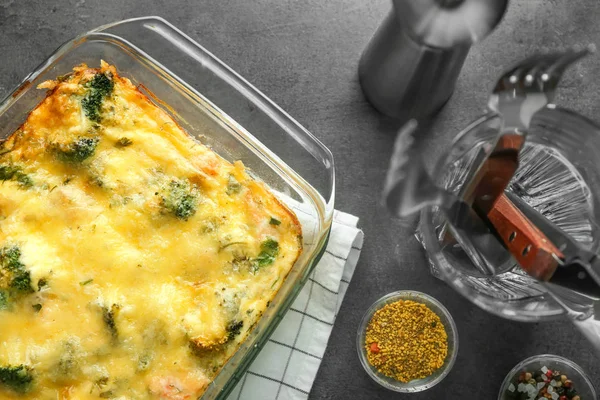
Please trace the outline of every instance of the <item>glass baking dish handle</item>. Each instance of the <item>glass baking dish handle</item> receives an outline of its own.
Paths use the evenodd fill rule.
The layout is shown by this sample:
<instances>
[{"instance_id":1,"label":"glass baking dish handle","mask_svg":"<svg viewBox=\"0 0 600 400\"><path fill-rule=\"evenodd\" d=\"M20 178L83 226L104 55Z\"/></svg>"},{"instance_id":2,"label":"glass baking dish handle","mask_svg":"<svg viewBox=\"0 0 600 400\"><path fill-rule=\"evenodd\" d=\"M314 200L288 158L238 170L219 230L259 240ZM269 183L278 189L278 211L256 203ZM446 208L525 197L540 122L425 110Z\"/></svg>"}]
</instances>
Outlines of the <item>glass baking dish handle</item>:
<instances>
[{"instance_id":1,"label":"glass baking dish handle","mask_svg":"<svg viewBox=\"0 0 600 400\"><path fill-rule=\"evenodd\" d=\"M137 48L156 64L178 77L230 117L273 152L317 190L327 204L326 215L330 217L333 211L335 176L333 155L320 141L256 88L194 40L165 20L159 17L142 17L117 22L99 27L87 34L99 33L105 35L113 35Z\"/></svg>"}]
</instances>

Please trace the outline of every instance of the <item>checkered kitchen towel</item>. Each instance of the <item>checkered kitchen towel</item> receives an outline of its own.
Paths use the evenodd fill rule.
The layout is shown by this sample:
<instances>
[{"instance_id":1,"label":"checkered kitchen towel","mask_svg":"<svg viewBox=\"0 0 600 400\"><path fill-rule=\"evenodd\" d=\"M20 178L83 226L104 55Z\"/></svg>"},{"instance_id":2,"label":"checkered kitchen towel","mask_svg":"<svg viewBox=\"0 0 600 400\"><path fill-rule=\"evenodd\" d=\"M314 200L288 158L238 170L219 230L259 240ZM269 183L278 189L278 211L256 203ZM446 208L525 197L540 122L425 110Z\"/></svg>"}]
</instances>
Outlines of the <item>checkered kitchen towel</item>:
<instances>
[{"instance_id":1,"label":"checkered kitchen towel","mask_svg":"<svg viewBox=\"0 0 600 400\"><path fill-rule=\"evenodd\" d=\"M323 356L333 325L357 263L363 243L363 232L357 228L358 218L336 210L328 244L324 254L301 292L270 339L227 400L302 400L307 399Z\"/></svg>"}]
</instances>

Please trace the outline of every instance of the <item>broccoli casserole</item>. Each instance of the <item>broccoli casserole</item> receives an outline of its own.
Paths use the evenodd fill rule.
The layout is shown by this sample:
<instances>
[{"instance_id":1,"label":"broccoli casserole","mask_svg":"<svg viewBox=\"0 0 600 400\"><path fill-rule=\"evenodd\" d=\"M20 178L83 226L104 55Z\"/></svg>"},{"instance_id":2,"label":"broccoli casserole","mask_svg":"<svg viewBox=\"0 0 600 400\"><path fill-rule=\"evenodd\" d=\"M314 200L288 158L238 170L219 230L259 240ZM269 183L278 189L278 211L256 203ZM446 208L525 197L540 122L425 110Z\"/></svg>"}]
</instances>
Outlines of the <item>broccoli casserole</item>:
<instances>
[{"instance_id":1,"label":"broccoli casserole","mask_svg":"<svg viewBox=\"0 0 600 400\"><path fill-rule=\"evenodd\" d=\"M301 252L301 227L296 217L262 183L250 178L240 161L231 164L186 134L169 115L150 101L129 80L117 74L115 67L102 62L98 70L81 64L70 74L39 85L50 93L30 114L24 124L0 145L0 399L195 399L199 397L262 315Z\"/></svg>"}]
</instances>

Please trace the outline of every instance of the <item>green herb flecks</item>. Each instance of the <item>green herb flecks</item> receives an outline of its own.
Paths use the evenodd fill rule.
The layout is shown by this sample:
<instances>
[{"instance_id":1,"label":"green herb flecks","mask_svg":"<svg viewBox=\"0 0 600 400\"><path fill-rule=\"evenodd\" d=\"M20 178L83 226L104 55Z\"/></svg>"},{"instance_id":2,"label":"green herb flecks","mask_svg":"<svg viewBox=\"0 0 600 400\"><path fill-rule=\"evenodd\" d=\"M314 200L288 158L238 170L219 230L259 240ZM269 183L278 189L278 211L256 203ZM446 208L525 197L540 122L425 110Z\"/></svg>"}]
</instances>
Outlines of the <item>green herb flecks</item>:
<instances>
[{"instance_id":1,"label":"green herb flecks","mask_svg":"<svg viewBox=\"0 0 600 400\"><path fill-rule=\"evenodd\" d=\"M97 123L101 121L101 110L103 101L107 96L111 94L114 88L114 82L112 81L112 77L110 73L98 73L89 81L85 85L87 90L81 102L82 107L86 116L92 121Z\"/></svg>"},{"instance_id":2,"label":"green herb flecks","mask_svg":"<svg viewBox=\"0 0 600 400\"><path fill-rule=\"evenodd\" d=\"M126 137L121 137L115 144L115 146L120 148L129 146L134 143L133 142L132 140Z\"/></svg>"},{"instance_id":3,"label":"green herb flecks","mask_svg":"<svg viewBox=\"0 0 600 400\"><path fill-rule=\"evenodd\" d=\"M18 393L26 393L31 387L34 379L32 368L23 365L13 366L8 365L4 367L0 366L0 386L2 386Z\"/></svg>"},{"instance_id":4,"label":"green herb flecks","mask_svg":"<svg viewBox=\"0 0 600 400\"><path fill-rule=\"evenodd\" d=\"M100 389L104 387L108 384L109 378L108 376L105 376L98 379L94 382L94 386L99 389Z\"/></svg>"},{"instance_id":5,"label":"green herb flecks","mask_svg":"<svg viewBox=\"0 0 600 400\"><path fill-rule=\"evenodd\" d=\"M38 281L37 285L38 287L38 291L40 291L45 287L48 285L47 280L48 279L42 278Z\"/></svg>"},{"instance_id":6,"label":"green herb flecks","mask_svg":"<svg viewBox=\"0 0 600 400\"><path fill-rule=\"evenodd\" d=\"M99 138L95 137L80 137L66 146L59 146L55 148L58 159L67 163L80 163L93 155L99 142Z\"/></svg>"},{"instance_id":7,"label":"green herb flecks","mask_svg":"<svg viewBox=\"0 0 600 400\"><path fill-rule=\"evenodd\" d=\"M9 180L18 182L20 186L24 188L28 188L32 186L33 182L30 176L23 172L21 167L17 166L9 165L0 165L0 180L5 181Z\"/></svg>"},{"instance_id":8,"label":"green herb flecks","mask_svg":"<svg viewBox=\"0 0 600 400\"><path fill-rule=\"evenodd\" d=\"M59 82L64 82L68 80L72 74L73 73L68 73L66 74L65 74L57 76L55 80Z\"/></svg>"},{"instance_id":9,"label":"green herb flecks","mask_svg":"<svg viewBox=\"0 0 600 400\"><path fill-rule=\"evenodd\" d=\"M117 304L113 304L110 308L108 307L103 307L102 310L103 320L109 331L113 339L117 339L118 335L118 331L116 323L116 318L119 312L121 307Z\"/></svg>"},{"instance_id":10,"label":"green herb flecks","mask_svg":"<svg viewBox=\"0 0 600 400\"><path fill-rule=\"evenodd\" d=\"M93 282L94 279L90 279L80 282L81 287L82 286L85 286Z\"/></svg>"},{"instance_id":11,"label":"green herb flecks","mask_svg":"<svg viewBox=\"0 0 600 400\"><path fill-rule=\"evenodd\" d=\"M136 368L138 372L145 371L149 368L152 361L152 355L147 353L141 355L138 360L137 368Z\"/></svg>"},{"instance_id":12,"label":"green herb flecks","mask_svg":"<svg viewBox=\"0 0 600 400\"><path fill-rule=\"evenodd\" d=\"M261 251L257 257L253 260L251 272L254 273L258 272L258 270L262 268L270 265L274 263L276 258L279 253L279 246L278 242L273 239L268 239L261 243Z\"/></svg>"},{"instance_id":13,"label":"green herb flecks","mask_svg":"<svg viewBox=\"0 0 600 400\"><path fill-rule=\"evenodd\" d=\"M238 180L234 176L230 174L228 180L227 188L226 190L226 194L231 196L232 195L240 192L242 188L242 186Z\"/></svg>"},{"instance_id":14,"label":"green herb flecks","mask_svg":"<svg viewBox=\"0 0 600 400\"><path fill-rule=\"evenodd\" d=\"M191 185L188 180L183 179L170 181L165 193L162 197L161 205L169 212L171 213L181 220L185 220L194 215L197 209L198 201L198 190L195 185Z\"/></svg>"},{"instance_id":15,"label":"green herb flecks","mask_svg":"<svg viewBox=\"0 0 600 400\"><path fill-rule=\"evenodd\" d=\"M269 223L270 224L276 226L280 225L281 223L281 221L273 217L271 217Z\"/></svg>"},{"instance_id":16,"label":"green herb flecks","mask_svg":"<svg viewBox=\"0 0 600 400\"><path fill-rule=\"evenodd\" d=\"M32 307L36 313L40 312L42 308L42 305L40 304L36 304L32 305Z\"/></svg>"}]
</instances>

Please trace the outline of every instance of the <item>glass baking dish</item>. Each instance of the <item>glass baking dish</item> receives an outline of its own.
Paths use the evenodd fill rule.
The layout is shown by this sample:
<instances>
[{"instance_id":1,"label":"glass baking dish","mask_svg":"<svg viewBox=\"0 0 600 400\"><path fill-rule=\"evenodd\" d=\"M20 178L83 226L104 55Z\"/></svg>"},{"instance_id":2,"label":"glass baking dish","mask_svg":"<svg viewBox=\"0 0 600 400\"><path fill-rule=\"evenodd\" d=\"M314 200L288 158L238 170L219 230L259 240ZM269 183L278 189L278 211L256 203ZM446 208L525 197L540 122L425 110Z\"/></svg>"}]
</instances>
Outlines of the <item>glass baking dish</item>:
<instances>
[{"instance_id":1,"label":"glass baking dish","mask_svg":"<svg viewBox=\"0 0 600 400\"><path fill-rule=\"evenodd\" d=\"M229 161L242 160L251 175L269 185L280 199L296 212L303 228L303 252L270 305L250 335L209 386L202 399L224 399L233 388L265 343L297 295L324 251L331 226L334 207L334 162L330 151L311 134L259 91L197 43L165 20L158 17L141 17L101 26L66 43L58 49L23 81L0 105L0 139L5 139L23 123L29 113L45 96L45 90L37 90L36 86L42 82L70 72L74 66L83 63L97 67L102 59L116 66L120 74L131 79L134 84L160 107L167 112L190 134Z\"/></svg>"}]
</instances>

